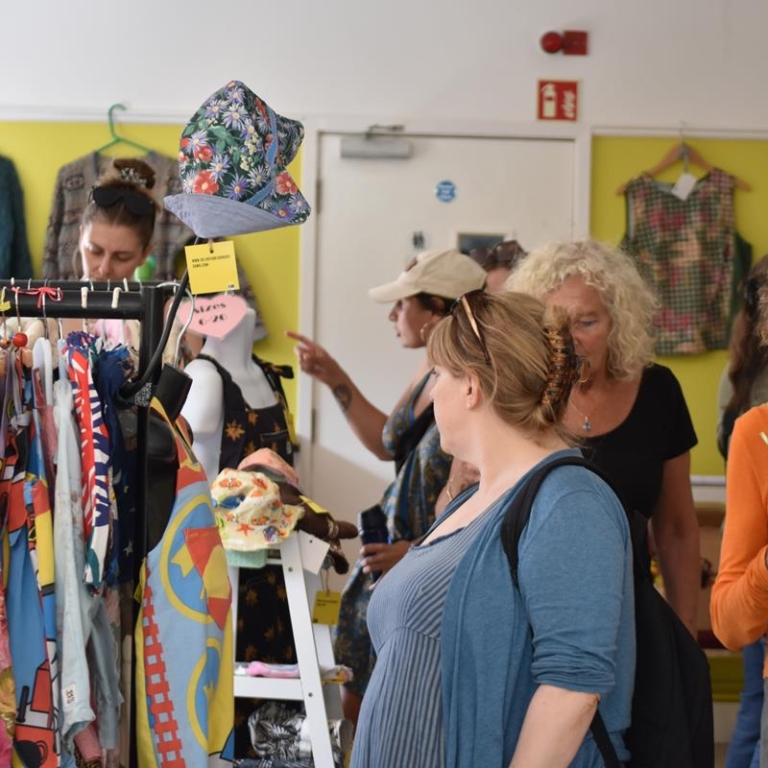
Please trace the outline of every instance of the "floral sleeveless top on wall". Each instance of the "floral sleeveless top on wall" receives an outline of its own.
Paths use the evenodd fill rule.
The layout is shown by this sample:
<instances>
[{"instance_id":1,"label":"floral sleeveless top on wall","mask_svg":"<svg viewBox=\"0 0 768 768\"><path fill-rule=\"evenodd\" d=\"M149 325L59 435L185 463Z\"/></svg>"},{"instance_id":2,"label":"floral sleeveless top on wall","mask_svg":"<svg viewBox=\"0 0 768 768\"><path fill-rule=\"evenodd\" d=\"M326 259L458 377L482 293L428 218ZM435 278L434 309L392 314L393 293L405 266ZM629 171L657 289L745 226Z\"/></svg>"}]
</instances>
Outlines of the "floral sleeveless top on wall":
<instances>
[{"instance_id":1,"label":"floral sleeveless top on wall","mask_svg":"<svg viewBox=\"0 0 768 768\"><path fill-rule=\"evenodd\" d=\"M634 258L641 273L657 295L659 306L655 320L657 340L656 353L661 356L703 353L708 350L727 348L738 283L749 268L752 250L735 232L733 198L733 178L716 168L697 182L684 201L671 192L673 185L659 182L644 174L630 181L626 188L627 228L621 247Z\"/></svg>"}]
</instances>

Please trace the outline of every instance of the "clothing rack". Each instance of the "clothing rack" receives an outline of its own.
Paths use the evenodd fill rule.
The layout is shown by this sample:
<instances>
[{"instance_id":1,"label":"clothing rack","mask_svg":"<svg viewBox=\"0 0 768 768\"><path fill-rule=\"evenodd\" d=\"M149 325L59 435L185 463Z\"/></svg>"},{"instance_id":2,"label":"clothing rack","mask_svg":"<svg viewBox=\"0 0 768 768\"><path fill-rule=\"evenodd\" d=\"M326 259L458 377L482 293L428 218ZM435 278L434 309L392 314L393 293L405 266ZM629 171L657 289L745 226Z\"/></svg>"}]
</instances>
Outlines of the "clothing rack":
<instances>
[{"instance_id":1,"label":"clothing rack","mask_svg":"<svg viewBox=\"0 0 768 768\"><path fill-rule=\"evenodd\" d=\"M137 583L140 567L148 548L148 531L145 513L148 499L148 473L147 452L151 391L158 378L161 366L156 364L155 354L160 344L166 322L164 315L165 303L179 291L184 292L185 282L156 284L135 282L88 281L12 280L0 280L0 295L12 306L4 313L5 317L57 319L62 318L139 320L141 325L138 375L149 383L127 398L127 405L137 404L137 472L138 500L134 522L134 583ZM135 695L131 695L131 704L129 765L133 768L138 765L136 743ZM138 607L134 604L133 626L138 615ZM134 649L132 658L135 665L136 654ZM0 313L0 329L3 321ZM115 296L117 287L121 291Z\"/></svg>"}]
</instances>

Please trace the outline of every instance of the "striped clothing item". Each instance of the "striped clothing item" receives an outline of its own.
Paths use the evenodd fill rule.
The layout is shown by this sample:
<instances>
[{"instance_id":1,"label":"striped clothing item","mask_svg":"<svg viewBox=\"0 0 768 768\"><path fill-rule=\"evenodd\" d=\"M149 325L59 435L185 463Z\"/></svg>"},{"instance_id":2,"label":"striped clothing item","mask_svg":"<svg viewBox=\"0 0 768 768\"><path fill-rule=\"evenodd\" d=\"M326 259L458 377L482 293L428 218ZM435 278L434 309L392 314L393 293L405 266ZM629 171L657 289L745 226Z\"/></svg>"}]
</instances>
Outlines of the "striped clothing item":
<instances>
[{"instance_id":1,"label":"striped clothing item","mask_svg":"<svg viewBox=\"0 0 768 768\"><path fill-rule=\"evenodd\" d=\"M68 335L65 351L70 379L73 388L75 409L82 445L82 468L81 487L86 545L86 559L84 581L94 592L98 592L101 586L112 526L114 498L110 474L109 439L107 427L103 417L100 400L94 382L90 356L95 350L96 338L84 333L74 332Z\"/></svg>"},{"instance_id":2,"label":"striped clothing item","mask_svg":"<svg viewBox=\"0 0 768 768\"><path fill-rule=\"evenodd\" d=\"M377 655L377 663L364 697L352 757L352 768L402 768L407 765L422 768L439 768L445 765L445 746L441 700L441 626L444 603L453 573L487 516L483 514L463 528L426 545L412 547L398 565L383 578L374 591L368 609L368 627Z\"/></svg>"}]
</instances>

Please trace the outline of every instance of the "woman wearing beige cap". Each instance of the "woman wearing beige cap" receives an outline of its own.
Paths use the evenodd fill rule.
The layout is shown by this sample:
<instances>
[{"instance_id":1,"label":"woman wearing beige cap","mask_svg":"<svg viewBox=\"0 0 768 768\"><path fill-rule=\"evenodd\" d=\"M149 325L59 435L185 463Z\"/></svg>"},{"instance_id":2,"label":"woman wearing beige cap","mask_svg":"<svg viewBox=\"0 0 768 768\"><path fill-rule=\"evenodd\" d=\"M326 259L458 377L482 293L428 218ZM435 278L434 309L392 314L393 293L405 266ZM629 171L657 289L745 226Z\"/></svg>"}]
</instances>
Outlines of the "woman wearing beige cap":
<instances>
[{"instance_id":1,"label":"woman wearing beige cap","mask_svg":"<svg viewBox=\"0 0 768 768\"><path fill-rule=\"evenodd\" d=\"M390 543L368 544L361 548L360 557L343 593L341 612L335 639L336 662L353 668L354 680L343 687L344 716L355 722L375 660L366 626L366 613L374 574L385 574L402 558L412 542L424 535L434 520L436 505L440 508L475 479L458 461L452 468L451 458L442 452L430 401L432 381L426 358L421 362L412 381L388 416L363 396L348 374L326 350L300 334L289 332L289 336L297 341L296 351L301 369L331 389L353 430L365 447L382 460L395 460L396 476L378 504L386 518ZM423 349L434 325L447 314L454 301L463 294L484 287L486 275L481 267L456 250L428 250L418 254L393 282L371 289L369 295L375 302L394 303L388 317L395 326L403 348Z\"/></svg>"}]
</instances>

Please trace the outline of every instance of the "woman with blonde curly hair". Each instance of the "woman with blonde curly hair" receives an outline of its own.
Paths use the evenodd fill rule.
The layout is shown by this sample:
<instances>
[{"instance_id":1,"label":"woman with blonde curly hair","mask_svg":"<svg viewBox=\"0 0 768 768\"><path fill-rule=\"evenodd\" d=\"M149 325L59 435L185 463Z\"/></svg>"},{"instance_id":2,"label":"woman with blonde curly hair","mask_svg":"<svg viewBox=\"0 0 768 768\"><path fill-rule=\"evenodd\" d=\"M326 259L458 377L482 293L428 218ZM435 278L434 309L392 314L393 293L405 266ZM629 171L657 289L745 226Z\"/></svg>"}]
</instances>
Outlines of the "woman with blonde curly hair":
<instances>
[{"instance_id":1,"label":"woman with blonde curly hair","mask_svg":"<svg viewBox=\"0 0 768 768\"><path fill-rule=\"evenodd\" d=\"M670 370L653 362L652 321L656 301L628 256L594 241L549 244L530 253L507 279L505 289L531 294L551 305L565 308L573 319L572 331L578 353L588 361L587 371L570 395L564 423L580 436L583 454L609 474L626 508L638 511L649 521L668 601L695 637L700 571L699 532L690 483L690 449L698 442L680 385Z\"/></svg>"}]
</instances>

